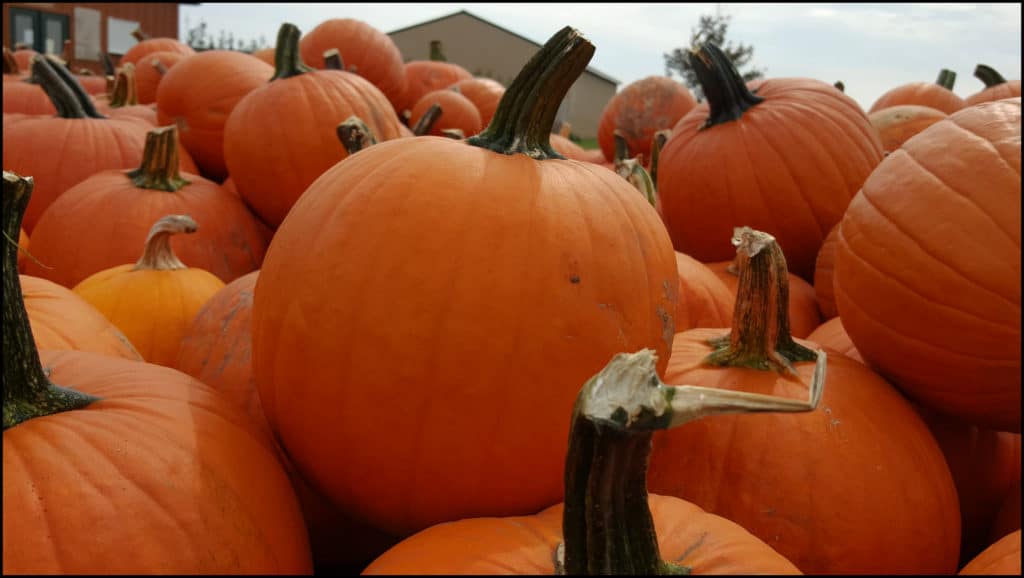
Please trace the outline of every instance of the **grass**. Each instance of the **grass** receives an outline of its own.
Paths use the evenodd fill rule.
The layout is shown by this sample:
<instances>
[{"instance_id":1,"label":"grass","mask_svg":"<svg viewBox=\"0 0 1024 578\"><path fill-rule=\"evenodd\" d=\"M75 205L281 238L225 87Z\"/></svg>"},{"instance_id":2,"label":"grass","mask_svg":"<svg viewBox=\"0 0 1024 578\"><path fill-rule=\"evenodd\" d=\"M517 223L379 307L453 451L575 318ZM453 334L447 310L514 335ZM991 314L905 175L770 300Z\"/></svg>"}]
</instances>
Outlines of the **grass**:
<instances>
[{"instance_id":1,"label":"grass","mask_svg":"<svg viewBox=\"0 0 1024 578\"><path fill-rule=\"evenodd\" d=\"M599 144L598 145L598 140L595 136L594 138L581 139L578 143L583 149L588 150L601 148Z\"/></svg>"}]
</instances>

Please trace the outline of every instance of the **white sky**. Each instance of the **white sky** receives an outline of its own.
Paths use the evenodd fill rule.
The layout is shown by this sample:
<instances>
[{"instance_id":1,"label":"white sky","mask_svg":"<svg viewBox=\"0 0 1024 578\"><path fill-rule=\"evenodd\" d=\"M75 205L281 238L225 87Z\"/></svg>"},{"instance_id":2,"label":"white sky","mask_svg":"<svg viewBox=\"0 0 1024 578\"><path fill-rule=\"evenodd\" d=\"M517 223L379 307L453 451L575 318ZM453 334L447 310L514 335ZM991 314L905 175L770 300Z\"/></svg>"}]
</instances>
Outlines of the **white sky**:
<instances>
[{"instance_id":1,"label":"white sky","mask_svg":"<svg viewBox=\"0 0 1024 578\"><path fill-rule=\"evenodd\" d=\"M262 36L272 46L280 24L289 21L305 32L329 18L354 18L364 21L386 33L464 9L541 44L566 24L580 30L597 48L589 66L620 81L619 88L644 77L665 74L663 54L687 44L700 15L714 13L716 6L733 17L726 39L754 46L753 66L766 69L766 77L808 77L830 82L843 80L847 93L866 109L886 90L911 81L934 81L943 67L958 73L954 92L965 98L984 87L972 74L976 63L987 63L1009 79L1021 79L1021 4L811 4L539 3L465 3L373 4L351 3L204 3L180 6L180 33L183 41L188 29L204 19L213 38L223 29L246 41Z\"/></svg>"}]
</instances>

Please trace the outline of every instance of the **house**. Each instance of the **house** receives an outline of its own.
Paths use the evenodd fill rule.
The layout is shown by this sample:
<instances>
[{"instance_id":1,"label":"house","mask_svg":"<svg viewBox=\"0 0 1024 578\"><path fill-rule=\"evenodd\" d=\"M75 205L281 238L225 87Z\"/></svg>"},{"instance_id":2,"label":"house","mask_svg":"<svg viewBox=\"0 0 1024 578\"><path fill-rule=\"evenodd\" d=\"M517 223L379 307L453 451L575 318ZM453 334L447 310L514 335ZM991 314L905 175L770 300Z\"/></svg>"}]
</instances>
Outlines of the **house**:
<instances>
[{"instance_id":1,"label":"house","mask_svg":"<svg viewBox=\"0 0 1024 578\"><path fill-rule=\"evenodd\" d=\"M530 58L541 48L542 44L527 38L464 10L391 32L390 36L401 52L405 61L429 59L430 43L434 40L441 41L444 54L448 61L458 64L475 75L493 78L507 87ZM570 89L564 100L555 123L556 128L563 121L570 122L574 135L585 138L596 138L600 118L605 106L615 94L619 81L589 66Z\"/></svg>"},{"instance_id":2,"label":"house","mask_svg":"<svg viewBox=\"0 0 1024 578\"><path fill-rule=\"evenodd\" d=\"M88 69L97 74L105 74L101 54L108 53L116 66L120 56L138 41L133 33L138 29L153 37L179 38L179 3L29 3L14 2L3 4L3 44L12 50L23 44L41 53L55 54L68 61L72 70Z\"/></svg>"}]
</instances>

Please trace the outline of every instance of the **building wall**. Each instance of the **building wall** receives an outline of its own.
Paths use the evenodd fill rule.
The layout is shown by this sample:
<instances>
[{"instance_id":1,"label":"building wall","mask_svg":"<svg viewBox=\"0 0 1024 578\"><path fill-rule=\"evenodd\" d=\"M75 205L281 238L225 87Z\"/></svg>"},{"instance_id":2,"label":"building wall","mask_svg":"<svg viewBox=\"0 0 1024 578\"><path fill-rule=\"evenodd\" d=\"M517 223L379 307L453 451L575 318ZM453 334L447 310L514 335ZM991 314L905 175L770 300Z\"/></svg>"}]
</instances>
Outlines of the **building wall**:
<instances>
[{"instance_id":1,"label":"building wall","mask_svg":"<svg viewBox=\"0 0 1024 578\"><path fill-rule=\"evenodd\" d=\"M108 51L108 17L122 20L138 22L143 30L153 37L168 37L177 39L179 34L178 19L178 2L164 3L29 3L13 2L3 4L3 44L13 50L14 42L11 37L11 30L9 8L15 7L38 11L68 15L70 49L64 57L70 61L72 70L77 71L81 68L87 68L98 74L103 74L102 62L98 59L75 57L76 32L76 7L99 12L99 34L98 45L100 50ZM117 64L121 54L111 53L112 60Z\"/></svg>"},{"instance_id":2,"label":"building wall","mask_svg":"<svg viewBox=\"0 0 1024 578\"><path fill-rule=\"evenodd\" d=\"M406 61L429 59L431 40L441 40L443 52L448 61L461 65L474 75L493 78L507 87L526 63L540 49L536 44L495 28L466 14L459 13L449 18L398 31L390 35ZM616 85L589 72L584 72L569 90L556 121L568 121L572 126L572 132L582 138L596 138L601 113L616 91Z\"/></svg>"}]
</instances>

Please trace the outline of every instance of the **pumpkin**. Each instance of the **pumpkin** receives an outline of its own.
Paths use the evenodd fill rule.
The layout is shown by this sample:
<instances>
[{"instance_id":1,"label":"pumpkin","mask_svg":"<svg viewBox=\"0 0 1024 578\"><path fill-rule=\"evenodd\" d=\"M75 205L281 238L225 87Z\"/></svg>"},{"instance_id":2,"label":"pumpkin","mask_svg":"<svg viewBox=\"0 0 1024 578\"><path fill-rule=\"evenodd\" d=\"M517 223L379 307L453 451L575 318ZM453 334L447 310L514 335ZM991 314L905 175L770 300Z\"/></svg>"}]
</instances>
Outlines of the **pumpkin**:
<instances>
[{"instance_id":1,"label":"pumpkin","mask_svg":"<svg viewBox=\"0 0 1024 578\"><path fill-rule=\"evenodd\" d=\"M396 111L406 85L402 54L390 36L363 21L351 18L331 18L320 23L301 38L299 46L302 61L317 69L325 69L323 55L328 49L336 48L348 71L357 74L367 80L382 92Z\"/></svg>"},{"instance_id":2,"label":"pumpkin","mask_svg":"<svg viewBox=\"0 0 1024 578\"><path fill-rule=\"evenodd\" d=\"M628 157L640 156L643 164L648 165L650 158L650 150L653 134L659 130L672 129L680 119L698 104L686 86L666 76L650 76L631 83L614 95L603 109L599 122L598 141L606 159L613 159L615 154L614 131L619 130L626 139Z\"/></svg>"},{"instance_id":3,"label":"pumpkin","mask_svg":"<svg viewBox=\"0 0 1024 578\"><path fill-rule=\"evenodd\" d=\"M208 50L183 59L167 71L157 90L157 116L159 125L176 124L183 144L192 156L204 177L219 181L223 180L228 174L224 156L224 137L225 125L234 108L242 98L250 92L265 85L274 73L274 68L248 54L224 50ZM214 83L208 79L218 79Z\"/></svg>"},{"instance_id":4,"label":"pumpkin","mask_svg":"<svg viewBox=\"0 0 1024 578\"><path fill-rule=\"evenodd\" d=\"M189 56L185 54L171 51L159 51L148 54L134 65L135 73L136 96L139 103L147 105L155 104L158 87L163 78L164 74L181 60Z\"/></svg>"},{"instance_id":5,"label":"pumpkin","mask_svg":"<svg viewBox=\"0 0 1024 578\"><path fill-rule=\"evenodd\" d=\"M3 129L3 165L5 169L22 174L33 175L35 183L33 199L22 224L28 234L32 235L35 225L47 207L61 194L94 173L107 169L130 168L141 161L147 127L136 120L112 119L104 118L97 113L90 99L82 93L76 96L72 88L63 82L57 72L45 58L39 57L35 62L33 69L41 84L49 93L60 113L55 117L25 118Z\"/></svg>"},{"instance_id":6,"label":"pumpkin","mask_svg":"<svg viewBox=\"0 0 1024 578\"><path fill-rule=\"evenodd\" d=\"M811 284L792 273L788 273L788 311L791 335L798 338L805 338L821 324L821 319L818 307L815 289ZM735 268L735 260L705 264L729 289L734 301L739 289L739 278Z\"/></svg>"},{"instance_id":7,"label":"pumpkin","mask_svg":"<svg viewBox=\"0 0 1024 578\"><path fill-rule=\"evenodd\" d=\"M765 233L741 227L735 238L740 284L730 329L696 329L676 334L665 381L797 399L805 398L817 363L826 362L828 383L820 400L820 410L805 416L773 415L744 419L734 416L692 423L675 430L655 433L648 482L650 492L678 497L739 524L774 548L804 572L813 574L950 573L956 571L960 538L959 511L954 483L941 451L922 419L898 391L862 364L839 355L823 358L816 343L791 338L785 299L786 261L777 241Z\"/></svg>"},{"instance_id":8,"label":"pumpkin","mask_svg":"<svg viewBox=\"0 0 1024 578\"><path fill-rule=\"evenodd\" d=\"M813 282L814 295L821 315L821 319L828 320L838 316L838 311L835 302L833 282L834 276L834 266L836 246L839 226L838 222L829 232L819 250L815 263Z\"/></svg>"},{"instance_id":9,"label":"pumpkin","mask_svg":"<svg viewBox=\"0 0 1024 578\"><path fill-rule=\"evenodd\" d=\"M188 267L178 260L170 246L169 237L174 234L195 232L197 223L186 215L169 215L157 221L152 227L141 258L133 265L121 265L100 271L88 277L74 287L74 292L90 303L122 330L146 361L161 365L172 366L177 357L181 339L196 313L225 283L207 271Z\"/></svg>"},{"instance_id":10,"label":"pumpkin","mask_svg":"<svg viewBox=\"0 0 1024 578\"><path fill-rule=\"evenodd\" d=\"M40 53L30 48L16 48L12 54L14 59L17 64L19 69L24 70L29 70L32 66L33 58Z\"/></svg>"},{"instance_id":11,"label":"pumpkin","mask_svg":"<svg viewBox=\"0 0 1024 578\"><path fill-rule=\"evenodd\" d=\"M587 157L586 151L579 145L568 138L556 133L549 134L549 141L553 149L567 159L585 161Z\"/></svg>"},{"instance_id":12,"label":"pumpkin","mask_svg":"<svg viewBox=\"0 0 1024 578\"><path fill-rule=\"evenodd\" d=\"M187 44L173 38L163 37L157 38L145 38L128 49L122 56L119 61L119 65L123 67L126 64L133 64L137 66L146 57L158 52L170 52L180 54L187 56L195 55L196 51Z\"/></svg>"},{"instance_id":13,"label":"pumpkin","mask_svg":"<svg viewBox=\"0 0 1024 578\"><path fill-rule=\"evenodd\" d=\"M16 113L27 114L40 114L51 115L56 114L56 109L44 91L31 77L27 69L21 68L12 54L5 45L3 51L3 112L5 113L4 126L8 126L7 115Z\"/></svg>"},{"instance_id":14,"label":"pumpkin","mask_svg":"<svg viewBox=\"0 0 1024 578\"><path fill-rule=\"evenodd\" d=\"M465 141L428 136L387 141L366 148L330 168L300 197L274 236L256 286L253 316L254 375L266 417L302 474L350 516L401 537L438 523L464 517L532 514L560 499L559 461L565 456L551 441L567 434L564 416L580 383L620 350L652 347L665 354L670 344L678 283L674 256L665 230L650 204L619 176L580 162L562 160L547 143L558 105L593 54L593 46L571 28L564 28L533 57L507 91L489 129ZM474 409L506 384L505 408L531 408L531 427L525 431ZM346 455L343 461L324 458L326 449ZM483 443L464 444L466 432L472 432ZM494 447L502 448L504 459L494 464ZM432 401L444 398L449 409L440 410Z\"/></svg>"},{"instance_id":15,"label":"pumpkin","mask_svg":"<svg viewBox=\"0 0 1024 578\"><path fill-rule=\"evenodd\" d=\"M70 288L99 271L131 262L138 257L138 247L143 244L153 222L168 214L188 214L203 224L203 228L187 239L172 239L172 246L189 265L208 271L226 282L259 268L267 245L264 228L239 198L212 182L197 175L179 172L176 128L172 125L149 131L141 164L133 171L111 170L96 173L65 192L43 214L33 235L33 254L38 261L25 262L25 273L49 279Z\"/></svg>"},{"instance_id":16,"label":"pumpkin","mask_svg":"<svg viewBox=\"0 0 1024 578\"><path fill-rule=\"evenodd\" d=\"M1019 576L1021 572L1021 529L1006 535L990 546L961 569L958 575L1010 575Z\"/></svg>"},{"instance_id":17,"label":"pumpkin","mask_svg":"<svg viewBox=\"0 0 1024 578\"><path fill-rule=\"evenodd\" d=\"M253 56L274 67L275 61L275 57L276 49L272 47L262 49L251 52L252 56Z\"/></svg>"},{"instance_id":18,"label":"pumpkin","mask_svg":"<svg viewBox=\"0 0 1024 578\"><path fill-rule=\"evenodd\" d=\"M543 575L767 574L800 574L799 570L767 544L729 520L708 513L686 501L647 493L646 479L652 434L718 413L765 411L797 412L814 410L824 382L818 374L807 403L792 399L753 398L742 394L728 399L715 390L689 386L667 386L657 377L655 357L650 349L633 354L617 354L602 371L584 384L573 407L564 477L564 502L532 516L466 519L433 526L398 544L368 567L363 574L520 574Z\"/></svg>"},{"instance_id":19,"label":"pumpkin","mask_svg":"<svg viewBox=\"0 0 1024 578\"><path fill-rule=\"evenodd\" d=\"M1011 488L1008 492L996 514L990 529L989 539L990 543L994 543L1004 536L1016 530L1021 530L1021 481L1018 480Z\"/></svg>"},{"instance_id":20,"label":"pumpkin","mask_svg":"<svg viewBox=\"0 0 1024 578\"><path fill-rule=\"evenodd\" d=\"M102 114L116 118L136 118L152 126L156 126L157 120L156 111L153 107L140 104L137 98L135 76L135 65L128 63L120 68L115 76L114 84L106 102L97 104L97 110Z\"/></svg>"},{"instance_id":21,"label":"pumpkin","mask_svg":"<svg viewBox=\"0 0 1024 578\"><path fill-rule=\"evenodd\" d=\"M424 95L432 91L446 88L463 80L470 80L474 76L464 68L456 64L448 62L443 54L440 41L435 40L430 43L430 59L405 62L403 66L405 81L405 89L399 102L394 109L402 116L406 110L410 110Z\"/></svg>"},{"instance_id":22,"label":"pumpkin","mask_svg":"<svg viewBox=\"0 0 1024 578\"><path fill-rule=\"evenodd\" d=\"M956 73L947 69L942 69L935 83L919 82L914 82L898 86L888 91L876 100L868 111L869 114L894 106L906 104L924 106L936 109L947 114L952 114L965 107L967 103L952 91L956 77Z\"/></svg>"},{"instance_id":23,"label":"pumpkin","mask_svg":"<svg viewBox=\"0 0 1024 578\"><path fill-rule=\"evenodd\" d=\"M994 69L984 64L978 64L974 71L974 76L983 82L986 88L965 98L965 106L971 106L982 103L1021 96L1021 83L1020 79L1008 81Z\"/></svg>"},{"instance_id":24,"label":"pumpkin","mask_svg":"<svg viewBox=\"0 0 1024 578\"><path fill-rule=\"evenodd\" d=\"M910 104L904 104L884 108L871 113L868 117L872 124L878 132L885 152L889 153L897 149L907 140L929 126L947 117L947 114L937 109L925 106Z\"/></svg>"},{"instance_id":25,"label":"pumpkin","mask_svg":"<svg viewBox=\"0 0 1024 578\"><path fill-rule=\"evenodd\" d=\"M460 129L465 136L471 136L480 132L483 127L479 112L474 104L468 99L457 92L449 89L442 89L429 92L419 99L413 107L410 116L410 124L416 125L429 108L436 104L442 109L439 119L433 123L427 134L442 136L442 131L446 129Z\"/></svg>"},{"instance_id":26,"label":"pumpkin","mask_svg":"<svg viewBox=\"0 0 1024 578\"><path fill-rule=\"evenodd\" d=\"M837 305L846 330L865 360L921 405L979 426L1004 431L1020 432L1021 358L1020 307L1020 277L1021 263L1020 98L971 106L925 129L887 157L871 175L851 203L841 223L836 253L834 285Z\"/></svg>"},{"instance_id":27,"label":"pumpkin","mask_svg":"<svg viewBox=\"0 0 1024 578\"><path fill-rule=\"evenodd\" d=\"M62 349L86 351L138 361L143 360L124 334L91 305L69 289L47 280L27 275L20 275L21 291L37 347L41 349L54 350Z\"/></svg>"},{"instance_id":28,"label":"pumpkin","mask_svg":"<svg viewBox=\"0 0 1024 578\"><path fill-rule=\"evenodd\" d=\"M841 318L837 316L826 321L817 327L807 336L807 340L818 344L825 348L842 354L861 363L865 363L863 358L859 353L843 327Z\"/></svg>"},{"instance_id":29,"label":"pumpkin","mask_svg":"<svg viewBox=\"0 0 1024 578\"><path fill-rule=\"evenodd\" d=\"M679 280L678 302L675 318L675 324L677 332L700 327L729 327L732 322L732 310L735 299L735 294L718 275L704 264L683 253L676 251L676 258Z\"/></svg>"},{"instance_id":30,"label":"pumpkin","mask_svg":"<svg viewBox=\"0 0 1024 578\"><path fill-rule=\"evenodd\" d=\"M482 77L475 77L463 80L453 83L450 88L457 91L471 101L476 107L480 115L482 127L489 125L501 99L505 92L505 87L499 82L490 78Z\"/></svg>"},{"instance_id":31,"label":"pumpkin","mask_svg":"<svg viewBox=\"0 0 1024 578\"><path fill-rule=\"evenodd\" d=\"M299 30L293 24L282 24L277 41L277 65L272 79L243 97L234 108L224 127L224 159L227 168L242 198L265 223L275 230L299 196L326 170L347 156L335 133L337 124L355 114L367 123L379 140L398 139L400 123L385 96L367 80L353 73L335 70L315 70L302 63L298 53ZM280 154L284 148L289 154Z\"/></svg>"},{"instance_id":32,"label":"pumpkin","mask_svg":"<svg viewBox=\"0 0 1024 578\"><path fill-rule=\"evenodd\" d=\"M766 79L754 95L746 86L735 68L718 47L708 42L691 58L707 99L680 119L660 154L656 185L663 207L663 217L676 249L706 263L730 260L733 256L726 242L735 227L747 226L773 234L786 253L791 272L811 282L815 259L828 230L839 221L852 197L882 158L882 148L877 134L856 102L827 83L803 78Z\"/></svg>"},{"instance_id":33,"label":"pumpkin","mask_svg":"<svg viewBox=\"0 0 1024 578\"><path fill-rule=\"evenodd\" d=\"M37 350L15 270L16 249L8 244L3 251L3 455L3 574L16 574L287 573L311 573L308 541L294 494L273 454L258 440L250 421L206 386L175 370L89 352ZM4 171L3 230L9 236L16 231L30 197L33 180Z\"/></svg>"}]
</instances>

